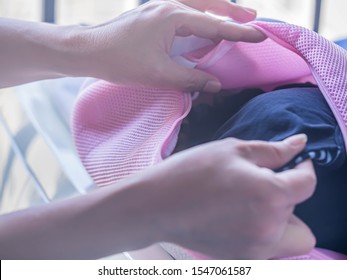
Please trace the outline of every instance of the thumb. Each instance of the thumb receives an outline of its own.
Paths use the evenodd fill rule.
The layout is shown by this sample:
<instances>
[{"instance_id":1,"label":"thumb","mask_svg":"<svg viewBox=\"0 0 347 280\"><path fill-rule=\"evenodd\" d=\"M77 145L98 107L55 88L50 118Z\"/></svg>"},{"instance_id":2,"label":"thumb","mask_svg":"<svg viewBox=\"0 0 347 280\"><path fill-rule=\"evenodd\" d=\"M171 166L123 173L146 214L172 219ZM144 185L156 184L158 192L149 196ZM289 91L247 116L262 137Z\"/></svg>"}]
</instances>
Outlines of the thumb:
<instances>
[{"instance_id":1,"label":"thumb","mask_svg":"<svg viewBox=\"0 0 347 280\"><path fill-rule=\"evenodd\" d=\"M170 60L167 64L166 70L167 69L165 76L161 78L163 78L162 83L165 84L171 88L182 91L189 92L200 91L212 93L216 93L220 91L222 86L218 79L212 75L197 69L190 69L182 66L169 59Z\"/></svg>"},{"instance_id":2,"label":"thumb","mask_svg":"<svg viewBox=\"0 0 347 280\"><path fill-rule=\"evenodd\" d=\"M246 156L256 164L261 167L265 167L271 169L275 169L281 167L287 163L295 156L303 150L307 142L307 136L304 134L299 134L290 137L278 142L254 141L249 141L247 147L246 152L247 150Z\"/></svg>"},{"instance_id":3,"label":"thumb","mask_svg":"<svg viewBox=\"0 0 347 280\"><path fill-rule=\"evenodd\" d=\"M307 225L298 218L296 216L292 215L289 219L286 227L282 236L273 253L273 258L279 258L295 256L299 256L307 253L312 250L315 245L316 240L312 232Z\"/></svg>"}]
</instances>

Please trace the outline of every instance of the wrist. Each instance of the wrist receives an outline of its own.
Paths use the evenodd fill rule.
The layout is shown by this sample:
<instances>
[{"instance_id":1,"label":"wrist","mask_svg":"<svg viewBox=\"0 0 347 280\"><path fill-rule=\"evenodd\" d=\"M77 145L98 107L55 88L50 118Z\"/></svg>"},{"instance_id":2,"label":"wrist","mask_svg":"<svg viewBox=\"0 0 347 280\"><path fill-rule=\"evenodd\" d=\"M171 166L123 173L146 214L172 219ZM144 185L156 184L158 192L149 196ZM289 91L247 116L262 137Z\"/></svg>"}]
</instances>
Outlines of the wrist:
<instances>
[{"instance_id":1,"label":"wrist","mask_svg":"<svg viewBox=\"0 0 347 280\"><path fill-rule=\"evenodd\" d=\"M106 27L101 25L99 26L69 26L61 27L60 48L59 50L62 63L59 65L60 71L64 76L83 77L91 77L106 80L112 80L112 75L116 75L115 71L119 68L114 64L118 62L117 56L120 52L117 41L120 40L117 36L116 31L112 32L112 36L105 31Z\"/></svg>"},{"instance_id":2,"label":"wrist","mask_svg":"<svg viewBox=\"0 0 347 280\"><path fill-rule=\"evenodd\" d=\"M171 171L171 168L168 168L166 161L152 168L148 169L135 179L138 183L137 194L142 200L142 215L147 218L147 224L153 226L150 230L156 231L153 234L154 239L153 243L162 242L168 242L180 244L180 237L187 227L187 223L184 211L184 199L185 192L182 192L180 181Z\"/></svg>"},{"instance_id":3,"label":"wrist","mask_svg":"<svg viewBox=\"0 0 347 280\"><path fill-rule=\"evenodd\" d=\"M110 199L112 207L112 212L121 214L124 217L117 220L124 221L124 225L118 223L116 230L119 232L120 227L124 229L123 235L127 236L131 243L126 246L126 250L132 250L142 248L161 241L167 241L167 235L163 225L163 221L166 218L158 195L158 190L161 186L159 185L147 176L138 175L125 180L117 184L110 195ZM113 188L111 185L110 190Z\"/></svg>"},{"instance_id":4,"label":"wrist","mask_svg":"<svg viewBox=\"0 0 347 280\"><path fill-rule=\"evenodd\" d=\"M96 67L93 61L93 52L96 48L97 42L93 42L87 27L75 25L67 26L61 26L46 24L42 24L37 27L38 31L27 33L28 40L32 41L34 51L35 50L41 50L41 53L37 53L39 58L31 65L37 65L37 71L51 78L68 77L84 77L95 76L91 75L93 67Z\"/></svg>"},{"instance_id":5,"label":"wrist","mask_svg":"<svg viewBox=\"0 0 347 280\"><path fill-rule=\"evenodd\" d=\"M88 61L90 59L88 56L89 49L88 48L88 40L87 35L85 31L85 27L81 26L57 26L56 36L54 42L51 44L50 49L52 51L52 55L50 56L52 59L49 63L52 71L58 76L63 77L86 77L90 76L89 71L90 67Z\"/></svg>"}]
</instances>

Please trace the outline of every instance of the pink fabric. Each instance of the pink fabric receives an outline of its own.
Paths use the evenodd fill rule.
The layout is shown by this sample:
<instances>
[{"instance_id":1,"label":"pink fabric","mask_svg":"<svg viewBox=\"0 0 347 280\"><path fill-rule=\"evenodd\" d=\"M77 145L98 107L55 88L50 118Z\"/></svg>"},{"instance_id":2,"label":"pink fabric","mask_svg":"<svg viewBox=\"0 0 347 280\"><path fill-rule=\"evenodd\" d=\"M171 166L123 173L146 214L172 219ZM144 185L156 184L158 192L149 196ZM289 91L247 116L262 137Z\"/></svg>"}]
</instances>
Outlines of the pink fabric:
<instances>
[{"instance_id":1,"label":"pink fabric","mask_svg":"<svg viewBox=\"0 0 347 280\"><path fill-rule=\"evenodd\" d=\"M347 260L347 255L342 254L332 251L324 249L316 248L309 253L305 255L298 256L286 258L282 258L282 260Z\"/></svg>"},{"instance_id":2,"label":"pink fabric","mask_svg":"<svg viewBox=\"0 0 347 280\"><path fill-rule=\"evenodd\" d=\"M140 88L134 88L115 85L102 81L98 81L85 89L79 97L75 107L73 119L73 133L76 147L84 165L95 182L99 186L104 186L117 181L152 165L171 154L175 146L181 120L186 116L190 109L191 103L190 96L179 92Z\"/></svg>"},{"instance_id":3,"label":"pink fabric","mask_svg":"<svg viewBox=\"0 0 347 280\"><path fill-rule=\"evenodd\" d=\"M75 107L72 125L72 130L78 152L85 166L97 185L102 186L112 183L146 168L168 156L175 146L181 120L188 114L191 104L190 96L179 92L115 85L102 81L98 81L85 89L81 94ZM253 26L266 33L270 38L259 44L237 43L223 41L216 46L205 47L183 56L197 63L197 68L211 73L218 77L226 89L236 89L248 87L261 87L268 91L278 85L315 79L334 113L343 133L346 142L347 132L347 52L313 32L300 27L284 23L274 23L254 22Z\"/></svg>"},{"instance_id":4,"label":"pink fabric","mask_svg":"<svg viewBox=\"0 0 347 280\"><path fill-rule=\"evenodd\" d=\"M191 107L190 94L172 91L115 85L100 80L85 89L79 96L73 113L72 130L77 150L85 167L98 186L104 186L115 182L155 164L171 154L176 144L181 121L188 113ZM276 86L296 82L313 81L317 83L331 108L341 128L346 144L347 142L347 52L336 45L313 32L304 28L284 23L275 23L255 22L250 24L270 36L263 43L255 44L223 41L216 46L207 46L189 53L181 54L184 58L196 63L198 68L217 76L225 89L237 89L251 87L260 87L268 91Z\"/></svg>"},{"instance_id":5,"label":"pink fabric","mask_svg":"<svg viewBox=\"0 0 347 280\"><path fill-rule=\"evenodd\" d=\"M202 51L197 51L185 55L186 58L197 62L197 68L210 73L219 78L222 84L224 89L262 88L265 90L270 90L277 86L293 82L304 81L313 81L312 76L308 65L301 57L285 48L279 46L275 41L269 39L259 44L254 44L239 42L236 43L225 41L213 48L207 47Z\"/></svg>"}]
</instances>

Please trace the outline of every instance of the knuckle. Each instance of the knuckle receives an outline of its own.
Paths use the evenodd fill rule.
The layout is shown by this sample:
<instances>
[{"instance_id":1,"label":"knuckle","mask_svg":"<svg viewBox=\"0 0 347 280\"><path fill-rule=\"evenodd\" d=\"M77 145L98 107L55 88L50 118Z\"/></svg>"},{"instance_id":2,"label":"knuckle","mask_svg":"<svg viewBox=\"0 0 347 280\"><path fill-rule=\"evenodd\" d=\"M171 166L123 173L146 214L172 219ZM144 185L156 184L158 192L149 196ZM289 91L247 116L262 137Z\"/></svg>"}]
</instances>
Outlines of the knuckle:
<instances>
[{"instance_id":1,"label":"knuckle","mask_svg":"<svg viewBox=\"0 0 347 280\"><path fill-rule=\"evenodd\" d=\"M266 142L265 145L267 146L268 154L272 161L278 163L282 163L282 162L287 160L283 149L279 146L277 142Z\"/></svg>"},{"instance_id":2,"label":"knuckle","mask_svg":"<svg viewBox=\"0 0 347 280\"><path fill-rule=\"evenodd\" d=\"M173 19L178 15L182 13L182 9L180 8L175 4L171 1L163 1L163 2L160 7L160 15L162 16L169 21Z\"/></svg>"},{"instance_id":3,"label":"knuckle","mask_svg":"<svg viewBox=\"0 0 347 280\"><path fill-rule=\"evenodd\" d=\"M288 199L286 195L280 191L275 191L277 192L272 192L270 196L268 197L267 206L270 212L271 211L275 211L279 212L285 207L288 205Z\"/></svg>"},{"instance_id":4,"label":"knuckle","mask_svg":"<svg viewBox=\"0 0 347 280\"><path fill-rule=\"evenodd\" d=\"M219 22L216 26L218 26L218 27L217 31L220 36L225 35L222 37L226 36L234 41L241 41L243 37L244 36L242 30L241 32L237 24L234 24L230 26L230 25L231 24L227 25L223 22ZM232 30L232 35L230 32L231 28Z\"/></svg>"},{"instance_id":5,"label":"knuckle","mask_svg":"<svg viewBox=\"0 0 347 280\"><path fill-rule=\"evenodd\" d=\"M284 160L284 156L282 150L280 149L276 146L270 146L272 147L272 152L273 152L272 154L274 158L274 161L278 162L282 162Z\"/></svg>"},{"instance_id":6,"label":"knuckle","mask_svg":"<svg viewBox=\"0 0 347 280\"><path fill-rule=\"evenodd\" d=\"M281 187L281 183L278 182L279 179L275 176L269 176L269 172L263 173L263 177L259 178L260 186L256 188L254 192L255 200L258 205L258 209L265 213L272 216L281 214L281 212L288 204L288 196L286 188Z\"/></svg>"},{"instance_id":7,"label":"knuckle","mask_svg":"<svg viewBox=\"0 0 347 280\"><path fill-rule=\"evenodd\" d=\"M284 159L285 161L285 155L283 149L280 148L276 142L271 142L256 140L252 140L254 141L250 141L250 145L255 149L263 150L266 149L268 157L274 162L282 162Z\"/></svg>"},{"instance_id":8,"label":"knuckle","mask_svg":"<svg viewBox=\"0 0 347 280\"><path fill-rule=\"evenodd\" d=\"M237 155L239 155L239 146L242 145L242 140L240 140L236 138L231 137L227 137L227 138L222 139L214 142L219 143L218 146L222 152L223 156L230 155L230 153Z\"/></svg>"},{"instance_id":9,"label":"knuckle","mask_svg":"<svg viewBox=\"0 0 347 280\"><path fill-rule=\"evenodd\" d=\"M279 211L288 204L288 202L285 195L283 195L281 191L272 187L273 186L268 186L265 188L263 188L257 192L257 201L259 205L259 209L260 208L265 212L263 213L267 213L271 215L278 214Z\"/></svg>"},{"instance_id":10,"label":"knuckle","mask_svg":"<svg viewBox=\"0 0 347 280\"><path fill-rule=\"evenodd\" d=\"M315 173L313 172L311 172L308 176L308 178L307 178L309 186L313 188L316 186L317 182L317 177Z\"/></svg>"},{"instance_id":11,"label":"knuckle","mask_svg":"<svg viewBox=\"0 0 347 280\"><path fill-rule=\"evenodd\" d=\"M187 91L192 92L192 91L201 90L203 87L203 82L195 75L192 74L185 77L184 85L184 89Z\"/></svg>"},{"instance_id":12,"label":"knuckle","mask_svg":"<svg viewBox=\"0 0 347 280\"><path fill-rule=\"evenodd\" d=\"M304 186L307 190L307 197L311 197L313 194L315 190L315 187L317 183L317 178L313 171L311 174L306 175L306 179L305 186Z\"/></svg>"},{"instance_id":13,"label":"knuckle","mask_svg":"<svg viewBox=\"0 0 347 280\"><path fill-rule=\"evenodd\" d=\"M237 147L241 141L242 140L236 139L238 138L236 138L230 137L226 138L222 140L219 141L222 141L231 146L233 146Z\"/></svg>"},{"instance_id":14,"label":"knuckle","mask_svg":"<svg viewBox=\"0 0 347 280\"><path fill-rule=\"evenodd\" d=\"M177 10L177 5L175 5L172 1L156 0L157 1L152 1L147 5L146 5L144 9L148 11L153 11L153 12L161 17L168 18L166 17L171 17Z\"/></svg>"},{"instance_id":15,"label":"knuckle","mask_svg":"<svg viewBox=\"0 0 347 280\"><path fill-rule=\"evenodd\" d=\"M234 144L237 151L240 156L245 158L249 158L252 156L253 146L255 145L250 142L243 141L239 141Z\"/></svg>"}]
</instances>

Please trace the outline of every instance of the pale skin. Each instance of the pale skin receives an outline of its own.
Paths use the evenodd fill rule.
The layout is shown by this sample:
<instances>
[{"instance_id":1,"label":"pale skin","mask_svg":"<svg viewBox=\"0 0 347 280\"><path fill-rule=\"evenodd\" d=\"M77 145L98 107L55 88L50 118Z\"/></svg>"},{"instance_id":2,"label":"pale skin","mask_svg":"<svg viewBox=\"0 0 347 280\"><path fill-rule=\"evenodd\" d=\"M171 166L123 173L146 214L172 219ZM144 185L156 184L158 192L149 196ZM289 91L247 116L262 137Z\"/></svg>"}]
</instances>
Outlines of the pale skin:
<instances>
[{"instance_id":1,"label":"pale skin","mask_svg":"<svg viewBox=\"0 0 347 280\"><path fill-rule=\"evenodd\" d=\"M152 1L124 14L109 22L100 25L88 27L72 26L59 26L39 23L23 22L7 19L0 19L0 32L1 36L0 55L1 64L7 66L0 69L0 87L12 86L22 83L48 78L57 78L67 76L90 76L117 83L136 84L189 91L203 90L217 93L220 89L220 84L215 77L197 70L187 69L176 64L169 58L168 53L175 35L186 36L193 34L216 41L223 39L240 41L258 42L265 39L264 35L250 27L242 25L228 23L206 15L200 11L209 10L224 11L224 14L229 14L244 22L254 19L256 14L230 3L225 0L213 1L213 7L208 6L212 3L206 0L182 1L187 4L191 3L196 10L179 2L178 1Z\"/></svg>"},{"instance_id":2,"label":"pale skin","mask_svg":"<svg viewBox=\"0 0 347 280\"><path fill-rule=\"evenodd\" d=\"M159 164L114 185L97 190L85 195L0 216L0 259L94 259L124 251L142 248L156 242L167 241L201 252L216 258L237 258L264 259L306 253L315 245L315 239L308 227L292 214L295 205L309 198L314 191L316 180L311 161L307 161L288 171L276 173L272 170L285 164L303 149L307 140L305 135L297 135L280 142L244 141L233 139L227 139L199 146L176 154ZM254 19L255 13L223 0L210 1L204 0L155 1L122 15L111 22L93 27L62 27L37 23L27 23L5 19L0 19L0 60L5 67L0 67L0 86L5 87L42 79L69 76L90 76L120 83L128 83L190 91L197 90L216 92L221 88L216 78L196 70L189 70L176 65L169 58L168 53L174 36L193 34L216 41L223 39L258 42L264 39L263 35L251 28L236 24L231 25L205 15L201 11L208 10L233 17L244 22ZM163 73L162 69L170 69L168 73Z\"/></svg>"}]
</instances>

